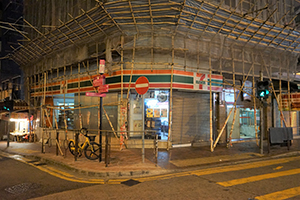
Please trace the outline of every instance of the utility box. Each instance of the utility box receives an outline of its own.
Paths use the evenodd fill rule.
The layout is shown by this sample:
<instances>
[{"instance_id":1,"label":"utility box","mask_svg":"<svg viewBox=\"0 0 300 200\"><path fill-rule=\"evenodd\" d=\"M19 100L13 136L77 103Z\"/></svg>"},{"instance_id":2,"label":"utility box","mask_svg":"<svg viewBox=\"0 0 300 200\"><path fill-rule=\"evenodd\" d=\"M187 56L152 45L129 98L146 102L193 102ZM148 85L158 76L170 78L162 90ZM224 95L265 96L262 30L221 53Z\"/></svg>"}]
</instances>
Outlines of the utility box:
<instances>
[{"instance_id":1,"label":"utility box","mask_svg":"<svg viewBox=\"0 0 300 200\"><path fill-rule=\"evenodd\" d=\"M269 134L270 138L269 138L271 145L274 144L283 144L288 142L289 141L293 140L293 134L292 127L272 127L270 128L269 129Z\"/></svg>"}]
</instances>

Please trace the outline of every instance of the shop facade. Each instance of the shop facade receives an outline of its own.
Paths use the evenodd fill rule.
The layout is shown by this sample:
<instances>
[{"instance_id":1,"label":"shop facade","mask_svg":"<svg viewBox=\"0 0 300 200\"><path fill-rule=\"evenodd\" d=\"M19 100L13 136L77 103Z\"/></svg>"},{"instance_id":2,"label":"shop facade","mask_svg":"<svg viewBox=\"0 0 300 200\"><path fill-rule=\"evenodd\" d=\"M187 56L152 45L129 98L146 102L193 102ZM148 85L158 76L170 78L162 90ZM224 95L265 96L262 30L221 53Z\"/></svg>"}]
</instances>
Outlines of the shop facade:
<instances>
[{"instance_id":1,"label":"shop facade","mask_svg":"<svg viewBox=\"0 0 300 200\"><path fill-rule=\"evenodd\" d=\"M261 120L259 102L255 94L255 83L259 80L284 80L288 82L300 80L297 74L298 55L300 51L298 33L277 19L270 19L266 10L261 11L262 15L258 19L252 11L248 12L247 6L241 7L235 12L229 9L230 5L219 6L220 1L208 2L201 2L193 0L172 2L163 0L157 3L141 2L132 5L127 2L111 1L93 6L90 1L79 3L88 9L84 12L66 4L66 10L56 9L59 3L51 5L51 9L64 18L61 23L46 32L36 32L28 29L30 40L22 48L16 50L12 58L23 67L26 76L27 100L30 104L30 113L40 109L41 116L40 127L47 128L74 130L83 127L99 130L99 98L85 96L85 92L96 92L92 82L94 77L99 75L99 60L106 60L105 70L106 82L109 86L109 91L103 99L103 129L114 131L128 131L129 137L139 137L135 131L147 130L159 132L161 141L168 141L170 146L203 143L211 146L211 152L220 143L225 143L232 139L238 140L258 138ZM149 91L143 96L138 95L134 89L135 82L139 76L145 76L149 81ZM33 9L28 11L27 22L42 29L39 17L34 17ZM280 91L288 94L292 91L279 89L271 89L271 94L277 97ZM280 16L285 14L281 9L277 8L280 4L274 4ZM77 17L67 20L67 11ZM52 19L54 15L40 19L45 21ZM53 26L58 20L52 20ZM272 126L273 117L268 126ZM237 1L233 7L239 6ZM280 100L275 99L279 106ZM36 35L42 33L43 37Z\"/></svg>"}]
</instances>

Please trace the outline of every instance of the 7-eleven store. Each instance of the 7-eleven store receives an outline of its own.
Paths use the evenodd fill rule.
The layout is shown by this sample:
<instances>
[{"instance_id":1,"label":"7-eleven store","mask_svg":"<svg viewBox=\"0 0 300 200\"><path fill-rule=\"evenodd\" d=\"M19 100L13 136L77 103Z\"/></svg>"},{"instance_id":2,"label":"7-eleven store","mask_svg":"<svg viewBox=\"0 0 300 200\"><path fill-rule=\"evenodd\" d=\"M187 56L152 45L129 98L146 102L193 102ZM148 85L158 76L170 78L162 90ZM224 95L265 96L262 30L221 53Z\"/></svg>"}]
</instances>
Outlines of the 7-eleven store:
<instances>
[{"instance_id":1,"label":"7-eleven store","mask_svg":"<svg viewBox=\"0 0 300 200\"><path fill-rule=\"evenodd\" d=\"M122 125L126 124L129 134L129 138L137 138L142 135L137 131L152 130L158 133L161 147L167 147L167 141L170 141L173 145L203 142L208 144L210 141L210 108L212 108L212 115L215 108L214 103L209 101L215 98L216 93L220 93L223 89L222 85L223 79L221 75L212 75L212 79L210 84L209 74L174 70L141 70L123 70L123 77L120 71L116 71L110 76L106 75L106 82L109 86L109 91L103 99L104 110L102 130L119 130ZM49 118L45 119L47 126L56 127L56 120L58 128L65 128L67 121L67 129L79 129L81 126L90 129L98 129L98 112L99 98L86 96L85 92L93 92L92 80L96 75L91 76L84 76L77 78L33 87L31 97L41 97L45 96L45 104L48 105L48 112ZM141 76L148 77L149 83L149 89L143 99L134 89L136 79ZM129 90L128 101L124 104L115 104L112 102L120 102L122 94L124 99L126 99ZM71 109L65 114L62 109L54 109L61 106ZM80 105L81 109L76 109L76 105ZM125 113L125 117L121 117L121 113ZM150 140L152 135L147 135ZM211 128L215 130L215 126Z\"/></svg>"}]
</instances>

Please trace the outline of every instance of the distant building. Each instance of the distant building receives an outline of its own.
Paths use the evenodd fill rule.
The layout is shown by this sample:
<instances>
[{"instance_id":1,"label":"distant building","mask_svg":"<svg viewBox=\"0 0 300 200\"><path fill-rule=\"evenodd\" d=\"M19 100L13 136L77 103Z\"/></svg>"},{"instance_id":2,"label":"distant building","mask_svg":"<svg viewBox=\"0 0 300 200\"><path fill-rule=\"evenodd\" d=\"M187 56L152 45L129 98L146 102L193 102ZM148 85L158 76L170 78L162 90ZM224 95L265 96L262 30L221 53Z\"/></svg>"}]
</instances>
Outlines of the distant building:
<instances>
[{"instance_id":1,"label":"distant building","mask_svg":"<svg viewBox=\"0 0 300 200\"><path fill-rule=\"evenodd\" d=\"M0 97L0 101L6 98L20 99L24 99L23 87L23 73L18 64L9 58L9 56L13 50L18 49L23 42L23 34L25 34L23 30L23 0L1 0L0 3L1 10L0 21L0 36L1 40L0 51Z\"/></svg>"}]
</instances>

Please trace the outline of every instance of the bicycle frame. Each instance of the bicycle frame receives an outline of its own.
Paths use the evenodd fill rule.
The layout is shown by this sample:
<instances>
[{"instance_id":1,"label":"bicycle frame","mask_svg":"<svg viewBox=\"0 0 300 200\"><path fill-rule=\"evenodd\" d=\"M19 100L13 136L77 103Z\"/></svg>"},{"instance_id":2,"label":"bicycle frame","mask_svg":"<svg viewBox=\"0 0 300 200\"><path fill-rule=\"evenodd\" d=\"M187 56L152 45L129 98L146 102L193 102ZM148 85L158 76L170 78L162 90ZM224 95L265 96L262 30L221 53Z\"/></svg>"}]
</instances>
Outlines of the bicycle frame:
<instances>
[{"instance_id":1,"label":"bicycle frame","mask_svg":"<svg viewBox=\"0 0 300 200\"><path fill-rule=\"evenodd\" d=\"M78 152L83 151L83 149L86 147L84 146L90 145L90 141L88 137L86 135L85 138L85 142L80 145L78 145ZM73 141L75 145L75 140L71 139L68 141Z\"/></svg>"}]
</instances>

